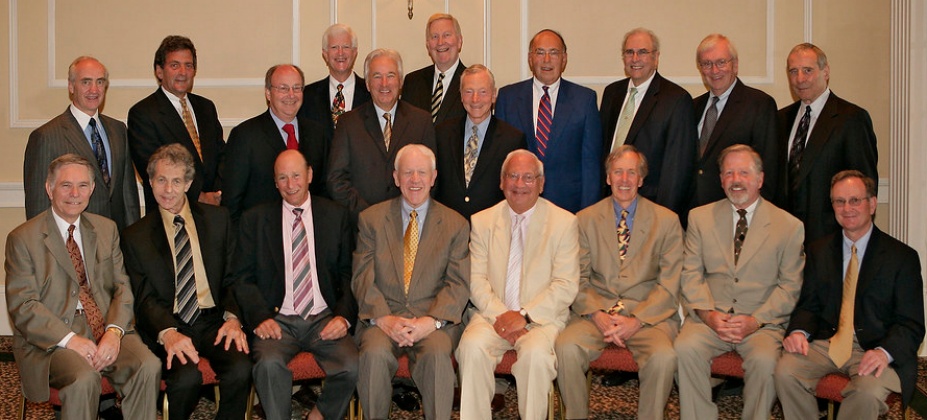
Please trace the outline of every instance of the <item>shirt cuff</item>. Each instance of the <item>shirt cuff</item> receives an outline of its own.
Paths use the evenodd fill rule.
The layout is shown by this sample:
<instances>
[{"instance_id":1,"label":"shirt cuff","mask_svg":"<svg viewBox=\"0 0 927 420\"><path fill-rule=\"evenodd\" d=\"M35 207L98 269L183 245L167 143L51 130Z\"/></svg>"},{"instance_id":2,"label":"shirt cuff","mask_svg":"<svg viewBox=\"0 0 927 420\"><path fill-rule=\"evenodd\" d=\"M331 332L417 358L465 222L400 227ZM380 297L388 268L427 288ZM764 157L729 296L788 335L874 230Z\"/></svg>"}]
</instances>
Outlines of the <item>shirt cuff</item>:
<instances>
[{"instance_id":1,"label":"shirt cuff","mask_svg":"<svg viewBox=\"0 0 927 420\"><path fill-rule=\"evenodd\" d=\"M66 348L68 343L72 337L76 335L74 332L69 332L62 340L58 342L57 346L61 348Z\"/></svg>"},{"instance_id":2,"label":"shirt cuff","mask_svg":"<svg viewBox=\"0 0 927 420\"><path fill-rule=\"evenodd\" d=\"M887 356L889 365L890 364L893 363L894 360L890 353L885 349L883 347L879 346L880 347L876 347L876 349L880 350Z\"/></svg>"},{"instance_id":3,"label":"shirt cuff","mask_svg":"<svg viewBox=\"0 0 927 420\"><path fill-rule=\"evenodd\" d=\"M121 331L123 336L125 335L125 330L121 327L117 325L113 324L108 324L104 329L104 331L109 328L115 328Z\"/></svg>"},{"instance_id":4,"label":"shirt cuff","mask_svg":"<svg viewBox=\"0 0 927 420\"><path fill-rule=\"evenodd\" d=\"M228 321L230 319L238 319L238 318L235 314L228 311L224 311L223 318L224 321Z\"/></svg>"}]
</instances>

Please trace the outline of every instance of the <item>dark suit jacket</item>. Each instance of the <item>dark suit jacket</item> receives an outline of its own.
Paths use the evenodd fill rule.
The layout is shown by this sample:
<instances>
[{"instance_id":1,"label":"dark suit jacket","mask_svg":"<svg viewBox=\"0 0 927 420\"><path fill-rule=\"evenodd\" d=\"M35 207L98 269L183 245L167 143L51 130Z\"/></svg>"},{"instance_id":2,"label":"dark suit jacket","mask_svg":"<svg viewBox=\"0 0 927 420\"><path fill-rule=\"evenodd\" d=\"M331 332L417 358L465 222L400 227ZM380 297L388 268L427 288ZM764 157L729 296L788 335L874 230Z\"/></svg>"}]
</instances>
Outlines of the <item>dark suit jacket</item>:
<instances>
[{"instance_id":1,"label":"dark suit jacket","mask_svg":"<svg viewBox=\"0 0 927 420\"><path fill-rule=\"evenodd\" d=\"M243 315L243 323L248 332L265 320L275 316L283 302L285 295L284 247L282 225L282 200L262 204L245 212L241 219L234 272L236 281L235 294ZM333 315L345 318L352 326L356 325L357 313L357 303L351 291L351 253L354 247L354 230L348 211L325 197L311 196L311 205L317 276L316 283Z\"/></svg>"},{"instance_id":2,"label":"dark suit jacket","mask_svg":"<svg viewBox=\"0 0 927 420\"><path fill-rule=\"evenodd\" d=\"M434 128L429 114L403 101L399 101L392 125L392 133L390 149L386 150L375 107L372 101L340 116L330 154L327 190L335 201L347 207L355 218L360 212L371 205L400 195L400 190L395 184L392 174L396 153L406 144L421 143L433 150L436 148Z\"/></svg>"},{"instance_id":3,"label":"dark suit jacket","mask_svg":"<svg viewBox=\"0 0 927 420\"><path fill-rule=\"evenodd\" d=\"M649 170L639 194L677 213L685 226L695 164L698 144L697 121L691 97L687 91L663 77L657 72L643 98L638 98L641 102L628 133L625 143L635 146L647 159ZM604 152L610 150L630 79L626 78L611 84L605 89L600 110L601 115Z\"/></svg>"},{"instance_id":4,"label":"dark suit jacket","mask_svg":"<svg viewBox=\"0 0 927 420\"><path fill-rule=\"evenodd\" d=\"M918 348L925 335L923 294L920 262L916 251L874 227L859 269L855 301L854 324L856 337L864 351L882 346L894 359L893 365L901 380L903 399L906 405L913 395L918 361ZM838 231L808 245L804 281L797 306L790 318L787 335L796 330L802 330L810 334L809 341L830 339L836 332L839 322L844 281L843 266L843 234Z\"/></svg>"},{"instance_id":5,"label":"dark suit jacket","mask_svg":"<svg viewBox=\"0 0 927 420\"><path fill-rule=\"evenodd\" d=\"M562 208L574 213L596 202L601 198L602 168L601 125L596 108L596 92L561 78L546 155L542 160L545 167L545 184L542 196ZM498 96L495 115L525 133L529 151L537 154L534 110L537 106L533 98L533 78L500 88Z\"/></svg>"},{"instance_id":6,"label":"dark suit jacket","mask_svg":"<svg viewBox=\"0 0 927 420\"><path fill-rule=\"evenodd\" d=\"M324 130L325 138L330 140L333 136L335 127L331 117L331 111L333 99L330 95L329 91L330 75L320 80L306 86L303 91L303 102L298 115L301 117L311 120L322 126ZM355 87L352 106L352 110L371 100L370 94L367 89L365 80L355 74ZM324 181L324 178L319 178L319 181ZM327 159L327 155L323 158Z\"/></svg>"},{"instance_id":7,"label":"dark suit jacket","mask_svg":"<svg viewBox=\"0 0 927 420\"><path fill-rule=\"evenodd\" d=\"M720 169L718 163L721 151L734 144L744 144L752 147L763 159L764 181L761 194L769 200L774 200L778 174L778 149L776 133L776 104L774 99L766 93L745 85L738 79L733 88L711 134L704 154L697 159L692 208L720 200L726 197L720 182ZM710 91L694 99L696 125L700 121L710 98Z\"/></svg>"},{"instance_id":8,"label":"dark suit jacket","mask_svg":"<svg viewBox=\"0 0 927 420\"><path fill-rule=\"evenodd\" d=\"M788 174L789 138L797 113L802 108L800 100L780 110L778 114L780 177L777 202L803 222L807 228L806 243L839 230L830 200L830 184L832 176L842 170L855 169L878 182L877 162L878 158L877 142L870 117L867 111L851 103L841 99L831 92L808 137L802 158L802 163L796 180L790 180Z\"/></svg>"},{"instance_id":9,"label":"dark suit jacket","mask_svg":"<svg viewBox=\"0 0 927 420\"><path fill-rule=\"evenodd\" d=\"M401 99L431 114L431 106L436 66L433 64L412 72L406 75L403 82ZM460 89L461 78L466 66L460 61L454 74L450 75L446 74L443 82L444 96L433 124L436 126L447 120L453 120L467 116L461 100Z\"/></svg>"},{"instance_id":10,"label":"dark suit jacket","mask_svg":"<svg viewBox=\"0 0 927 420\"><path fill-rule=\"evenodd\" d=\"M176 293L174 259L158 207L152 207L143 218L122 232L122 247L125 265L131 281L134 296L138 330L143 341L151 348L162 348L157 342L159 332L168 328L179 328L182 322L174 315L173 310ZM234 281L230 266L234 260L235 238L227 210L219 207L189 201L193 221L186 221L187 226L195 225L202 259L212 297L218 308L239 315L231 291Z\"/></svg>"},{"instance_id":11,"label":"dark suit jacket","mask_svg":"<svg viewBox=\"0 0 927 420\"><path fill-rule=\"evenodd\" d=\"M72 153L85 158L93 164L95 188L91 196L86 211L104 216L114 220L120 230L138 220L140 215L140 207L135 173L129 155L125 125L118 120L99 114L103 129L108 140L112 161L108 162L112 182L107 190L90 143L68 108L64 113L54 118L31 133L26 147L23 164L26 218L31 219L51 207L45 186L49 164L55 159L67 153Z\"/></svg>"},{"instance_id":12,"label":"dark suit jacket","mask_svg":"<svg viewBox=\"0 0 927 420\"><path fill-rule=\"evenodd\" d=\"M508 153L514 150L527 148L524 134L507 123L495 117L491 117L471 180L469 188L466 183L463 168L465 145L470 133L465 134L466 116L458 119L446 121L436 127L438 177L436 183L434 196L436 200L456 211L469 220L471 215L496 204L505 198L500 186L500 176L503 163Z\"/></svg>"},{"instance_id":13,"label":"dark suit jacket","mask_svg":"<svg viewBox=\"0 0 927 420\"><path fill-rule=\"evenodd\" d=\"M231 131L222 168L223 187L222 206L228 208L233 222L237 223L244 211L261 203L279 201L280 197L275 185L274 174L274 164L278 155L286 149L286 142L268 111L243 122ZM325 195L325 176L329 141L324 136L322 126L310 120L297 116L297 123L299 139L299 149L313 169L313 181L310 186L312 194Z\"/></svg>"},{"instance_id":14,"label":"dark suit jacket","mask_svg":"<svg viewBox=\"0 0 927 420\"><path fill-rule=\"evenodd\" d=\"M212 101L192 93L187 93L187 100L195 115L202 152L202 159L198 154L182 118L159 86L156 91L133 106L128 113L128 132L131 155L143 185L146 206L153 208L157 207L147 175L147 167L150 156L161 146L174 143L179 143L186 147L193 156L196 172L193 183L187 193L191 201L198 201L200 192L212 192L222 190L223 186L219 172L219 167L225 145L222 127L218 119L216 108Z\"/></svg>"}]
</instances>

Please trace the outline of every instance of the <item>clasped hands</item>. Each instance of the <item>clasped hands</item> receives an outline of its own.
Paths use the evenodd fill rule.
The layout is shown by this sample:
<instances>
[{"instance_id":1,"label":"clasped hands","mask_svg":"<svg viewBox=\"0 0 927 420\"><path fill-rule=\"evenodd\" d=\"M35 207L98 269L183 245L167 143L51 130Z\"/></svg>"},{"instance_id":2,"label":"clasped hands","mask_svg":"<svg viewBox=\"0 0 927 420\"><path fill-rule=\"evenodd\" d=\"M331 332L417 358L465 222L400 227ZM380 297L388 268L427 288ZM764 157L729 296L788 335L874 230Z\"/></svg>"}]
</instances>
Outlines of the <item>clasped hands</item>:
<instances>
[{"instance_id":1,"label":"clasped hands","mask_svg":"<svg viewBox=\"0 0 927 420\"><path fill-rule=\"evenodd\" d=\"M713 310L697 310L696 312L703 322L716 332L721 340L735 344L739 344L748 336L759 330L760 324L758 320L751 315L736 315Z\"/></svg>"},{"instance_id":2,"label":"clasped hands","mask_svg":"<svg viewBox=\"0 0 927 420\"><path fill-rule=\"evenodd\" d=\"M106 330L97 344L91 340L78 335L73 335L66 345L67 348L76 352L82 357L97 371L101 371L112 364L118 355L121 347L121 339L116 332Z\"/></svg>"},{"instance_id":3,"label":"clasped hands","mask_svg":"<svg viewBox=\"0 0 927 420\"><path fill-rule=\"evenodd\" d=\"M424 338L436 330L435 321L433 317L428 316L412 318L408 318L390 315L386 315L376 319L375 324L394 341L401 347L410 347Z\"/></svg>"},{"instance_id":4,"label":"clasped hands","mask_svg":"<svg viewBox=\"0 0 927 420\"><path fill-rule=\"evenodd\" d=\"M605 343L612 343L619 347L626 347L625 341L638 332L642 327L642 322L635 317L630 317L617 314L611 314L601 311L597 311L592 314L592 319L598 330L603 334Z\"/></svg>"},{"instance_id":5,"label":"clasped hands","mask_svg":"<svg viewBox=\"0 0 927 420\"><path fill-rule=\"evenodd\" d=\"M528 323L525 317L521 315L519 311L510 310L498 316L493 326L496 333L501 337L506 340L512 345L523 335L527 333L527 328Z\"/></svg>"}]
</instances>

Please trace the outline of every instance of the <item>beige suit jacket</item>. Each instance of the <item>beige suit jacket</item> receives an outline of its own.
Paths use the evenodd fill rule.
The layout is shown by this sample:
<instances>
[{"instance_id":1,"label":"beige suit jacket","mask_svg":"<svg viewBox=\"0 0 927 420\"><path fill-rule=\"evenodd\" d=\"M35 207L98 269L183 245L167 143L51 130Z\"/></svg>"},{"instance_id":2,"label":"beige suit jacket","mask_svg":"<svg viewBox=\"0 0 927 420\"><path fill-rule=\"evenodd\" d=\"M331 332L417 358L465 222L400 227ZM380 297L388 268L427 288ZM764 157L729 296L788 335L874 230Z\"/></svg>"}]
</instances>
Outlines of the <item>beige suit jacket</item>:
<instances>
[{"instance_id":1,"label":"beige suit jacket","mask_svg":"<svg viewBox=\"0 0 927 420\"><path fill-rule=\"evenodd\" d=\"M25 398L35 401L48 400L49 369L51 352L70 331L79 299L79 286L77 276L64 241L49 209L19 226L8 235L6 246L6 293L7 305L14 327L13 352L21 373ZM133 297L124 267L117 228L112 220L86 212L79 219L85 268L93 296L102 311L106 325L114 324L130 332L133 319Z\"/></svg>"},{"instance_id":2,"label":"beige suit jacket","mask_svg":"<svg viewBox=\"0 0 927 420\"><path fill-rule=\"evenodd\" d=\"M678 323L678 296L683 257L683 232L677 215L665 207L660 206L645 198L638 196L636 212L633 222L627 254L624 262L619 258L614 201L610 196L578 213L581 273L578 293L572 307L576 315L586 315L600 310L607 311L620 299L628 310L621 313L626 316L633 315L643 322L652 325L670 319Z\"/></svg>"},{"instance_id":3,"label":"beige suit jacket","mask_svg":"<svg viewBox=\"0 0 927 420\"><path fill-rule=\"evenodd\" d=\"M802 275L805 259L803 248L804 228L799 220L760 197L759 202L749 225L737 266L734 262L734 210L727 198L690 211L685 246L685 257L682 276L682 294L685 308L695 322L702 322L693 311L700 309L751 315L761 324L785 325L797 302L802 282Z\"/></svg>"},{"instance_id":4,"label":"beige suit jacket","mask_svg":"<svg viewBox=\"0 0 927 420\"><path fill-rule=\"evenodd\" d=\"M575 216L540 197L528 226L525 238L520 289L520 302L533 322L542 325L553 325L559 330L563 328L569 316L569 306L577 294L579 275L579 250L577 221ZM504 302L505 288L512 227L509 206L505 200L498 204L472 216L470 247L471 258L470 299L480 313L489 322L494 324L496 317L508 310Z\"/></svg>"}]
</instances>

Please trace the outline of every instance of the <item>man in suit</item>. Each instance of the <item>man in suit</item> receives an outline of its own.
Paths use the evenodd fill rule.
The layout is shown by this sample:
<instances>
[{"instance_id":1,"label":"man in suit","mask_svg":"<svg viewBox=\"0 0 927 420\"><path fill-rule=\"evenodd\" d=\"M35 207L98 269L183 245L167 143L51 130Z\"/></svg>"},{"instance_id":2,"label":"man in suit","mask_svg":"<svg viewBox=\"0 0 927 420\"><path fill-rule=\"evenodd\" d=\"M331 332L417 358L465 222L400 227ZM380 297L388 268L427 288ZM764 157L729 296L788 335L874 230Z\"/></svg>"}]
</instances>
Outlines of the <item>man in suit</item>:
<instances>
[{"instance_id":1,"label":"man in suit","mask_svg":"<svg viewBox=\"0 0 927 420\"><path fill-rule=\"evenodd\" d=\"M126 269L132 282L139 334L152 351L165 363L164 378L170 403L168 417L184 419L189 418L197 405L203 377L197 367L201 356L205 356L218 375L222 400L216 417L222 419L240 418L244 416L251 387L251 362L247 354L249 349L238 315L238 308L231 290L233 282L231 265L234 260L234 236L227 210L188 200L186 193L193 183L195 168L193 155L181 144L173 143L161 147L152 154L147 170L158 209L153 208L140 220L121 233Z\"/></svg>"},{"instance_id":2,"label":"man in suit","mask_svg":"<svg viewBox=\"0 0 927 420\"><path fill-rule=\"evenodd\" d=\"M26 218L31 219L49 208L51 203L45 188L47 169L54 159L67 153L77 154L93 163L93 182L98 186L90 197L87 211L112 219L121 230L139 219L140 213L138 193L134 170L129 156L125 124L99 113L109 84L108 72L101 62L92 57L80 56L71 63L68 70L68 91L72 103L65 112L40 127L31 133L25 150L23 170Z\"/></svg>"},{"instance_id":3,"label":"man in suit","mask_svg":"<svg viewBox=\"0 0 927 420\"><path fill-rule=\"evenodd\" d=\"M491 419L490 401L494 390L492 373L506 351L515 349L519 360L511 367L518 391L519 415L524 419L539 419L547 417L546 399L557 373L553 342L568 320L570 304L576 296L579 276L579 250L577 221L574 215L539 197L544 187L545 177L543 163L528 150L517 150L510 153L504 162L500 185L506 199L494 206L472 216L470 298L475 307L456 353L461 379L461 419Z\"/></svg>"},{"instance_id":4,"label":"man in suit","mask_svg":"<svg viewBox=\"0 0 927 420\"><path fill-rule=\"evenodd\" d=\"M372 100L339 118L339 125L335 132L329 161L328 192L334 200L347 207L355 218L363 210L372 205L400 195L400 189L392 182L393 164L398 150L408 144L419 143L435 150L435 133L429 114L399 99L402 83L402 59L397 51L389 49L377 49L368 54L364 64L367 87L372 94Z\"/></svg>"},{"instance_id":5,"label":"man in suit","mask_svg":"<svg viewBox=\"0 0 927 420\"><path fill-rule=\"evenodd\" d=\"M241 221L235 274L237 283L235 293L243 314L245 329L256 334L251 349L255 363L253 371L254 383L268 419L291 419L292 374L286 364L300 351L310 351L327 376L316 406L309 414L310 419L333 419L344 417L357 382L358 366L357 348L348 331L356 324L357 304L350 290L353 231L348 211L329 200L309 193L313 170L299 151L285 150L276 160L274 167L276 186L283 200L259 205L245 212Z\"/></svg>"},{"instance_id":6,"label":"man in suit","mask_svg":"<svg viewBox=\"0 0 927 420\"><path fill-rule=\"evenodd\" d=\"M678 379L681 419L717 418L717 407L712 403L710 380L711 358L735 350L744 360L744 406L741 418L768 419L776 397L772 376L780 353L785 324L797 300L801 286L804 255L802 246L804 229L800 221L759 196L763 181L762 158L748 146L739 144L727 147L720 155L721 179L727 198L692 210L689 215L681 284L683 306L688 316L675 342L678 364Z\"/></svg>"},{"instance_id":7,"label":"man in suit","mask_svg":"<svg viewBox=\"0 0 927 420\"><path fill-rule=\"evenodd\" d=\"M189 38L172 34L164 38L155 55L153 67L160 86L156 91L133 106L128 112L128 130L130 151L143 185L146 206L154 210L156 203L146 169L152 153L162 145L179 143L186 147L194 157L196 176L192 185L187 193L190 200L219 206L222 196L222 185L219 169L224 147L223 132L214 103L208 99L192 93L197 67L196 48Z\"/></svg>"},{"instance_id":8,"label":"man in suit","mask_svg":"<svg viewBox=\"0 0 927 420\"><path fill-rule=\"evenodd\" d=\"M434 153L425 145L411 144L403 147L396 156L394 180L401 190L401 196L372 206L360 214L358 242L354 257L353 290L359 304L357 340L360 354L358 390L359 400L367 418L386 419L389 413L391 381L398 367L397 357L404 353L409 355L412 379L421 392L425 419L450 419L455 377L451 356L458 343L462 330L461 317L468 300L468 276L470 271L468 247L469 231L467 221L456 212L429 198L436 174Z\"/></svg>"},{"instance_id":9,"label":"man in suit","mask_svg":"<svg viewBox=\"0 0 927 420\"><path fill-rule=\"evenodd\" d=\"M776 133L776 104L773 98L760 90L747 86L738 78L738 61L737 50L726 36L719 34L710 34L704 38L697 48L696 62L703 80L709 91L694 99L695 114L698 119L698 156L694 176L694 193L691 207L697 207L726 198L720 182L718 158L721 151L732 144L745 144L751 146L762 158L764 165L764 184L761 193L767 200L774 200L778 176L778 147Z\"/></svg>"},{"instance_id":10,"label":"man in suit","mask_svg":"<svg viewBox=\"0 0 927 420\"><path fill-rule=\"evenodd\" d=\"M777 201L807 226L806 244L839 230L828 192L830 179L839 171L850 169L859 170L868 177L878 180L877 165L878 157L877 142L870 117L867 111L836 96L829 88L829 67L825 53L815 45L805 43L795 46L789 54L787 65L790 89L799 100L778 111L779 150L781 166Z\"/></svg>"},{"instance_id":11,"label":"man in suit","mask_svg":"<svg viewBox=\"0 0 927 420\"><path fill-rule=\"evenodd\" d=\"M818 411L813 391L820 377L837 371L850 376L851 381L844 391L838 419L875 419L889 410L884 399L892 392L902 392L904 406L909 404L913 395L917 376L918 348L925 335L921 270L917 251L877 229L872 220L877 206L876 181L855 170L840 171L833 177L830 195L841 232L832 234L809 245L804 280L798 304L790 319L787 335L783 343L785 351L776 369L776 387L786 420L816 418Z\"/></svg>"},{"instance_id":12,"label":"man in suit","mask_svg":"<svg viewBox=\"0 0 927 420\"><path fill-rule=\"evenodd\" d=\"M369 101L370 96L364 80L353 71L357 55L357 36L350 26L339 23L327 28L322 37L322 57L329 71L328 76L305 87L303 91L303 102L299 112L299 116L316 122L324 128L324 138L330 140L333 136L338 118L343 114ZM329 146L326 142L325 156L323 160L327 160ZM325 181L324 174L320 174L320 180ZM317 184L324 185L324 181Z\"/></svg>"},{"instance_id":13,"label":"man in suit","mask_svg":"<svg viewBox=\"0 0 927 420\"><path fill-rule=\"evenodd\" d=\"M581 273L579 281L579 291L573 303L570 323L557 338L558 384L566 409L566 419L588 419L589 396L585 381L588 363L598 358L607 345L612 344L629 349L640 369L640 392L638 417L642 419L660 419L673 386L676 364L673 342L678 332L680 320L677 310L677 303L683 256L683 233L677 214L636 194L647 174L647 159L631 145L622 145L610 154L606 162L606 180L612 191L611 196L578 213Z\"/></svg>"},{"instance_id":14,"label":"man in suit","mask_svg":"<svg viewBox=\"0 0 927 420\"><path fill-rule=\"evenodd\" d=\"M53 160L49 165L45 189L52 207L14 229L7 237L5 270L7 308L14 327L13 351L21 377L23 395L34 402L48 401L50 387L58 389L64 419L96 419L100 395L101 375L106 376L124 397L121 407L134 418L155 420L156 416L156 401L160 379L160 363L133 331L133 297L122 262L117 226L109 219L85 212L91 199L99 168L83 157L68 153ZM103 91L106 82L98 84L94 78L87 82Z\"/></svg>"},{"instance_id":15,"label":"man in suit","mask_svg":"<svg viewBox=\"0 0 927 420\"><path fill-rule=\"evenodd\" d=\"M460 93L467 116L444 122L436 127L437 153L437 169L442 175L437 179L434 196L436 200L455 210L469 220L471 215L490 207L504 199L504 195L495 183L503 162L508 153L514 150L527 148L524 134L507 123L491 115L496 96L495 80L492 72L483 65L474 64L462 72L460 86Z\"/></svg>"},{"instance_id":16,"label":"man in suit","mask_svg":"<svg viewBox=\"0 0 927 420\"><path fill-rule=\"evenodd\" d=\"M690 199L690 193L696 158L698 136L696 132L697 123L691 97L687 91L661 76L658 71L660 48L659 40L652 31L638 27L625 34L622 46L622 55L625 72L628 78L612 83L605 89L600 110L602 125L604 153L608 153L623 144L633 145L645 156L650 166L649 174L639 191L640 195L677 213L684 225Z\"/></svg>"},{"instance_id":17,"label":"man in suit","mask_svg":"<svg viewBox=\"0 0 927 420\"><path fill-rule=\"evenodd\" d=\"M241 123L231 131L223 165L222 176L225 190L222 205L228 208L233 222L237 223L244 211L260 204L280 200L274 188L274 161L283 150L294 149L302 153L315 173L325 173L328 144L322 125L298 115L303 99L304 73L296 65L282 64L272 66L265 74L265 98L269 107L266 111ZM325 196L324 182L318 182L309 188L313 195Z\"/></svg>"},{"instance_id":18,"label":"man in suit","mask_svg":"<svg viewBox=\"0 0 927 420\"><path fill-rule=\"evenodd\" d=\"M460 25L456 18L449 14L436 13L429 18L426 27L426 46L429 55L434 64L412 72L405 77L403 85L402 100L430 113L435 126L449 120L456 120L463 117L467 114L461 102L460 92L461 77L466 66L460 61L459 56L463 41Z\"/></svg>"},{"instance_id":19,"label":"man in suit","mask_svg":"<svg viewBox=\"0 0 927 420\"><path fill-rule=\"evenodd\" d=\"M564 209L574 213L598 201L601 197L601 127L596 107L596 94L592 90L562 79L561 76L567 65L567 49L562 36L554 30L544 29L536 34L529 45L528 62L534 77L502 88L499 93L495 116L509 123L527 135L528 149L544 163L548 177L544 198Z\"/></svg>"}]
</instances>

